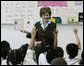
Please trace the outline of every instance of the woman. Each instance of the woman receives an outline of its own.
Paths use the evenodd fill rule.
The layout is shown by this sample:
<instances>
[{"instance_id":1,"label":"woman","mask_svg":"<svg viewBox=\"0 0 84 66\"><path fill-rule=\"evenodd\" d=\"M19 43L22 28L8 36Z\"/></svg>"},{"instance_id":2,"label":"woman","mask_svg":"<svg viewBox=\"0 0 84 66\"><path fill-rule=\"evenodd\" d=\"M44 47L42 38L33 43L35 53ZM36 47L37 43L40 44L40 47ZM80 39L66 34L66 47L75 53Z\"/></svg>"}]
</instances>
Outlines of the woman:
<instances>
[{"instance_id":1,"label":"woman","mask_svg":"<svg viewBox=\"0 0 84 66\"><path fill-rule=\"evenodd\" d=\"M43 47L45 50L42 49L44 52L46 49L53 49L54 41L54 36L52 31L55 29L56 29L56 23L54 23L50 21L51 13L51 9L48 7L42 7L40 10L40 17L42 18L41 21L37 22L35 25L35 26L38 30L36 34L36 37L35 38L37 42L37 45L39 48L38 44L42 45L40 46ZM25 30L21 30L21 32L27 33L26 37L29 38L31 38L31 33ZM38 51L36 48L36 55L37 57L37 53L38 55L41 53L40 51L39 54L38 53Z\"/></svg>"}]
</instances>

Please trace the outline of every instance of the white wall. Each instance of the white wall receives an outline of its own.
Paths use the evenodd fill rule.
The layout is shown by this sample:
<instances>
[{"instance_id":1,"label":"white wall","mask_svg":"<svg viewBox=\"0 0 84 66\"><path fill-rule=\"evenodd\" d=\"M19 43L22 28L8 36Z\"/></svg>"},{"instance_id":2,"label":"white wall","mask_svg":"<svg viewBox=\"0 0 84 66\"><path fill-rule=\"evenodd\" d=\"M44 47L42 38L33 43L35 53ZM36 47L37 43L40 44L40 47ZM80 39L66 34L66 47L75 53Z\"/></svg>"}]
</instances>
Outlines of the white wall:
<instances>
[{"instance_id":1,"label":"white wall","mask_svg":"<svg viewBox=\"0 0 84 66\"><path fill-rule=\"evenodd\" d=\"M65 50L67 44L72 42L75 43L76 43L76 39L73 31L73 28L77 28L78 30L78 32L81 43L82 51L83 49L83 25L68 25L65 24L61 25L57 25L57 29L59 30L58 35L58 46L62 47L64 50L65 52L66 48ZM10 45L13 49L18 48L22 45L26 43L29 43L30 41L31 40L26 38L26 34L19 32L21 31L16 31L14 30L14 26L12 25L1 25L1 42L3 40L7 40L10 44ZM66 52L64 55L67 56ZM32 32L30 31L32 28L28 31ZM80 54L81 54L81 53L80 52Z\"/></svg>"}]
</instances>

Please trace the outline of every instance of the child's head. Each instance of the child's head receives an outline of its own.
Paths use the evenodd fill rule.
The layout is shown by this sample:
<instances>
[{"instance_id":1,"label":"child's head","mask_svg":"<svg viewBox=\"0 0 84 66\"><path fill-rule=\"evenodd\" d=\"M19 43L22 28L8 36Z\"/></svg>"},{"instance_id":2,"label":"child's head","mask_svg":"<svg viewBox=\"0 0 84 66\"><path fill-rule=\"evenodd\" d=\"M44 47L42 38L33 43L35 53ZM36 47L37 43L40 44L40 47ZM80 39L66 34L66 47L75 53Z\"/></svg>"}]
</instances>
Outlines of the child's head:
<instances>
[{"instance_id":1,"label":"child's head","mask_svg":"<svg viewBox=\"0 0 84 66\"><path fill-rule=\"evenodd\" d=\"M46 55L47 60L49 63L55 58L59 57L63 57L64 56L64 52L62 48L61 47L57 47L53 50L51 50L47 52L47 57Z\"/></svg>"},{"instance_id":2,"label":"child's head","mask_svg":"<svg viewBox=\"0 0 84 66\"><path fill-rule=\"evenodd\" d=\"M69 56L69 58L75 58L78 54L78 45L74 44L75 43L71 43L66 46L66 50Z\"/></svg>"},{"instance_id":3,"label":"child's head","mask_svg":"<svg viewBox=\"0 0 84 66\"><path fill-rule=\"evenodd\" d=\"M23 58L23 56L20 51L19 51L16 49L15 49L10 52L9 53L7 59L7 64L10 65L16 65L21 64L21 63L23 60L22 56Z\"/></svg>"},{"instance_id":4,"label":"child's head","mask_svg":"<svg viewBox=\"0 0 84 66\"><path fill-rule=\"evenodd\" d=\"M6 48L10 49L10 45L9 42L8 42L4 40L2 41L1 42L1 48Z\"/></svg>"},{"instance_id":5,"label":"child's head","mask_svg":"<svg viewBox=\"0 0 84 66\"><path fill-rule=\"evenodd\" d=\"M65 61L66 60L60 57L59 57L57 58L56 58L51 61L51 65L67 65L67 62Z\"/></svg>"}]
</instances>

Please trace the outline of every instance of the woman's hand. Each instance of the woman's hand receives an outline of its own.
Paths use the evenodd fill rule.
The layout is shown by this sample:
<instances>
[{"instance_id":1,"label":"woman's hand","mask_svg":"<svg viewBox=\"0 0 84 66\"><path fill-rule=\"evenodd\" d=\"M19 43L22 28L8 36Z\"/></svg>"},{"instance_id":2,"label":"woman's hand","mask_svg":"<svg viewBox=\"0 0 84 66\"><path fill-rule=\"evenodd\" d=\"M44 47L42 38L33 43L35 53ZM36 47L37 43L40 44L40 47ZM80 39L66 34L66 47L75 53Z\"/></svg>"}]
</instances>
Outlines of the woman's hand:
<instances>
[{"instance_id":1,"label":"woman's hand","mask_svg":"<svg viewBox=\"0 0 84 66\"><path fill-rule=\"evenodd\" d=\"M24 33L30 33L28 31L24 30L19 30Z\"/></svg>"}]
</instances>

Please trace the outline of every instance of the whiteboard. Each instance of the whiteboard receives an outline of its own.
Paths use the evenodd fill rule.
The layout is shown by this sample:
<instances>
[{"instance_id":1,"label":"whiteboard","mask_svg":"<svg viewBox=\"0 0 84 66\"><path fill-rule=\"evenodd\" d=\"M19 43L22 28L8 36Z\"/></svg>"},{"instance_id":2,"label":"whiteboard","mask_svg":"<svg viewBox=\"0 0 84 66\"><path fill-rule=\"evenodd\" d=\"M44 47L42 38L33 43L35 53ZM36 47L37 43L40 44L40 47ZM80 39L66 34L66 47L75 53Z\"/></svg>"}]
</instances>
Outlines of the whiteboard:
<instances>
[{"instance_id":1,"label":"whiteboard","mask_svg":"<svg viewBox=\"0 0 84 66\"><path fill-rule=\"evenodd\" d=\"M25 22L30 21L31 23L31 20L34 20L34 22L38 21L40 19L39 10L40 7L37 7L37 1L1 1L1 24L14 24L14 20L17 19L23 19ZM32 5L31 6L31 4L32 4Z\"/></svg>"},{"instance_id":2,"label":"whiteboard","mask_svg":"<svg viewBox=\"0 0 84 66\"><path fill-rule=\"evenodd\" d=\"M7 23L12 23L13 17L13 5L12 1L1 1L1 25L2 23L6 23L9 24Z\"/></svg>"},{"instance_id":3,"label":"whiteboard","mask_svg":"<svg viewBox=\"0 0 84 66\"><path fill-rule=\"evenodd\" d=\"M1 24L14 24L14 20L17 19L22 19L23 20L25 24L26 24L29 20L30 24L34 24L39 21L41 20L40 13L40 8L44 6L40 6L39 8L38 3L38 1L1 1ZM48 6L50 7L52 12L51 16L56 17L61 17L62 19L62 23L64 24L68 23L67 18L70 16L78 16L79 11L80 12L83 12L83 1L76 1L78 2L74 1L67 1L67 6L59 7L61 6L56 6L52 7L54 6Z\"/></svg>"}]
</instances>

